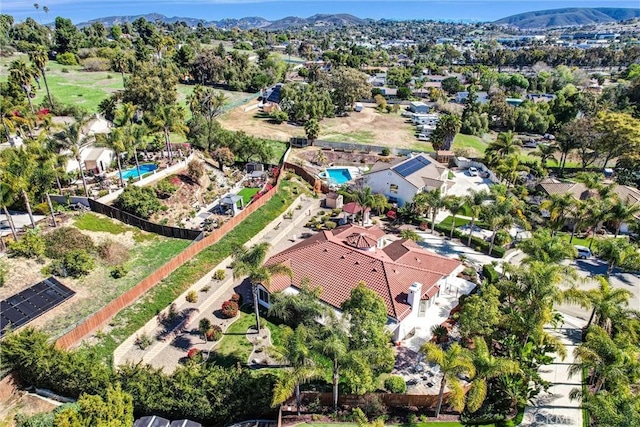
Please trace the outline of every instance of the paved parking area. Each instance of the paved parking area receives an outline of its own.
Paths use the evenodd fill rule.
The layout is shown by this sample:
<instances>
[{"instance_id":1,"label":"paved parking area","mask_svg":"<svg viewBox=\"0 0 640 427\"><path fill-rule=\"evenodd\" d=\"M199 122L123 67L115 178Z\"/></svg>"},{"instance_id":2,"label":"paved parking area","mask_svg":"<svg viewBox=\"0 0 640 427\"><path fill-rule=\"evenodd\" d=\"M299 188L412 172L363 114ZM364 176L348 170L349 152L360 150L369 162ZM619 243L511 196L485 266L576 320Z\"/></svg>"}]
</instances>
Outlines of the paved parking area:
<instances>
[{"instance_id":1,"label":"paved parking area","mask_svg":"<svg viewBox=\"0 0 640 427\"><path fill-rule=\"evenodd\" d=\"M447 194L450 195L464 196L468 194L469 189L480 190L484 189L488 190L490 185L492 184L490 180L476 175L475 177L469 176L467 170L453 170L455 177L453 181L455 183L448 189Z\"/></svg>"}]
</instances>

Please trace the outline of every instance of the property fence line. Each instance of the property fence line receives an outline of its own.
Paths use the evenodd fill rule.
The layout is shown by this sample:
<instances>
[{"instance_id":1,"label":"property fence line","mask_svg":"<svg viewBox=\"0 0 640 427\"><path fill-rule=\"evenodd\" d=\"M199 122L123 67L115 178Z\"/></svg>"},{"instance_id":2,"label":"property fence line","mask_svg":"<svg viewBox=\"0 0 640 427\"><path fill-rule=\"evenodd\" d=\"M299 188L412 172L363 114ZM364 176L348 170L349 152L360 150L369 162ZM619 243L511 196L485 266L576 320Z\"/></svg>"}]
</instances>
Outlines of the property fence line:
<instances>
[{"instance_id":1,"label":"property fence line","mask_svg":"<svg viewBox=\"0 0 640 427\"><path fill-rule=\"evenodd\" d=\"M395 393L370 393L365 395L343 394L338 394L338 404L342 406L357 407L366 404L369 397L374 396L380 399L381 403L388 407L405 407L410 406L432 408L436 406L438 399L438 394L428 395L401 394ZM323 406L331 406L333 403L333 394L328 392L321 393L317 392L301 392L302 399L312 402L318 399ZM450 392L444 392L443 402L447 403Z\"/></svg>"},{"instance_id":2,"label":"property fence line","mask_svg":"<svg viewBox=\"0 0 640 427\"><path fill-rule=\"evenodd\" d=\"M277 192L283 178L284 174L280 173L273 188L249 205L238 214L227 221L209 235L190 245L140 282L79 324L74 328L57 339L56 347L67 349L72 347L82 339L104 325L122 310L130 305L157 284L206 248L216 243L246 218L268 202ZM290 154L290 146L283 156L283 165Z\"/></svg>"},{"instance_id":3,"label":"property fence line","mask_svg":"<svg viewBox=\"0 0 640 427\"><path fill-rule=\"evenodd\" d=\"M318 147L332 149L338 151L352 152L373 153L381 154L385 150L389 150L389 154L400 155L407 155L418 150L370 144L346 142L341 142L321 140L316 140L312 142L305 138L296 137L298 138L291 138L290 143L296 147L305 147L313 145Z\"/></svg>"}]
</instances>

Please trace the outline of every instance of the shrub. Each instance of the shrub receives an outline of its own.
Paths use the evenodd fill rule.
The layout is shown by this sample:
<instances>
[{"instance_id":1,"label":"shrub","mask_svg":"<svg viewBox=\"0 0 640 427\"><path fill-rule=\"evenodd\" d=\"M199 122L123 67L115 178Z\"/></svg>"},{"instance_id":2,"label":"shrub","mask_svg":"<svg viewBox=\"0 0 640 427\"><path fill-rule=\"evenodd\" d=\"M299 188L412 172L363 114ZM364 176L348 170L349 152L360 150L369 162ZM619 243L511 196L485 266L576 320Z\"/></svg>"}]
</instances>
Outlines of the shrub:
<instances>
[{"instance_id":1,"label":"shrub","mask_svg":"<svg viewBox=\"0 0 640 427\"><path fill-rule=\"evenodd\" d=\"M221 339L223 334L221 327L217 325L213 325L207 330L206 334L207 340L212 341L217 341Z\"/></svg>"},{"instance_id":2,"label":"shrub","mask_svg":"<svg viewBox=\"0 0 640 427\"><path fill-rule=\"evenodd\" d=\"M325 221L324 224L325 228L326 228L329 230L335 229L337 227L337 223L333 221Z\"/></svg>"},{"instance_id":3,"label":"shrub","mask_svg":"<svg viewBox=\"0 0 640 427\"><path fill-rule=\"evenodd\" d=\"M432 334L436 338L438 342L442 342L446 341L449 332L447 328L442 325L434 325L431 330Z\"/></svg>"},{"instance_id":4,"label":"shrub","mask_svg":"<svg viewBox=\"0 0 640 427\"><path fill-rule=\"evenodd\" d=\"M5 264L0 262L0 287L4 286L6 282L6 278L8 271L5 265L3 265Z\"/></svg>"},{"instance_id":5,"label":"shrub","mask_svg":"<svg viewBox=\"0 0 640 427\"><path fill-rule=\"evenodd\" d=\"M236 302L239 307L242 306L242 295L237 293L235 293L231 296L230 301Z\"/></svg>"},{"instance_id":6,"label":"shrub","mask_svg":"<svg viewBox=\"0 0 640 427\"><path fill-rule=\"evenodd\" d=\"M90 72L109 71L111 67L111 63L108 59L100 58L89 58L82 61L83 71Z\"/></svg>"},{"instance_id":7,"label":"shrub","mask_svg":"<svg viewBox=\"0 0 640 427\"><path fill-rule=\"evenodd\" d=\"M223 316L227 318L231 318L235 317L238 313L238 306L237 302L233 301L226 301L222 304L221 311Z\"/></svg>"},{"instance_id":8,"label":"shrub","mask_svg":"<svg viewBox=\"0 0 640 427\"><path fill-rule=\"evenodd\" d=\"M209 291L211 289L210 285L205 285L207 286L203 286L200 290L200 292L205 292L205 293Z\"/></svg>"},{"instance_id":9,"label":"shrub","mask_svg":"<svg viewBox=\"0 0 640 427\"><path fill-rule=\"evenodd\" d=\"M40 234L38 229L31 229L21 238L19 240L10 242L7 245L12 254L13 255L28 258L36 258L40 257L45 253L46 245L44 238Z\"/></svg>"},{"instance_id":10,"label":"shrub","mask_svg":"<svg viewBox=\"0 0 640 427\"><path fill-rule=\"evenodd\" d=\"M101 243L98 247L97 251L98 255L103 261L109 265L116 266L122 265L129 259L130 253L129 249L126 246L119 242L110 239Z\"/></svg>"},{"instance_id":11,"label":"shrub","mask_svg":"<svg viewBox=\"0 0 640 427\"><path fill-rule=\"evenodd\" d=\"M201 161L194 159L188 165L188 175L194 182L198 182L205 172L204 165Z\"/></svg>"},{"instance_id":12,"label":"shrub","mask_svg":"<svg viewBox=\"0 0 640 427\"><path fill-rule=\"evenodd\" d=\"M146 349L148 347L152 344L152 340L147 333L143 333L141 334L136 336L136 338L134 344L139 348L142 350Z\"/></svg>"},{"instance_id":13,"label":"shrub","mask_svg":"<svg viewBox=\"0 0 640 427\"><path fill-rule=\"evenodd\" d=\"M160 181L155 187L155 191L157 196L162 199L166 199L170 197L174 193L177 191L178 187L169 180L168 179L164 179Z\"/></svg>"},{"instance_id":14,"label":"shrub","mask_svg":"<svg viewBox=\"0 0 640 427\"><path fill-rule=\"evenodd\" d=\"M68 253L72 251L80 250L88 252L93 252L95 248L93 241L89 236L84 234L75 228L69 227L60 227L43 236L46 244L45 255L50 258L57 259L61 259Z\"/></svg>"},{"instance_id":15,"label":"shrub","mask_svg":"<svg viewBox=\"0 0 640 427\"><path fill-rule=\"evenodd\" d=\"M124 277L127 275L129 271L127 267L121 264L117 265L111 270L110 275L112 278L117 279Z\"/></svg>"},{"instance_id":16,"label":"shrub","mask_svg":"<svg viewBox=\"0 0 640 427\"><path fill-rule=\"evenodd\" d=\"M484 264L483 266L482 273L484 277L485 277L489 284L496 284L499 279L499 274L491 264Z\"/></svg>"},{"instance_id":17,"label":"shrub","mask_svg":"<svg viewBox=\"0 0 640 427\"><path fill-rule=\"evenodd\" d=\"M68 252L60 259L56 259L45 271L48 274L56 275L62 277L70 277L77 278L86 275L91 272L95 265L95 262L92 256L85 250L73 250Z\"/></svg>"},{"instance_id":18,"label":"shrub","mask_svg":"<svg viewBox=\"0 0 640 427\"><path fill-rule=\"evenodd\" d=\"M74 53L68 52L67 53L63 53L59 54L56 56L56 60L59 64L64 65L70 65L68 66L78 65L78 59Z\"/></svg>"},{"instance_id":19,"label":"shrub","mask_svg":"<svg viewBox=\"0 0 640 427\"><path fill-rule=\"evenodd\" d=\"M384 388L388 391L392 393L406 393L406 383L404 379L400 376L394 375L389 377L385 379L384 384Z\"/></svg>"},{"instance_id":20,"label":"shrub","mask_svg":"<svg viewBox=\"0 0 640 427\"><path fill-rule=\"evenodd\" d=\"M148 219L153 214L161 210L163 206L158 199L154 190L148 187L139 187L131 185L126 187L116 200L114 204L115 207L129 213L144 219Z\"/></svg>"},{"instance_id":21,"label":"shrub","mask_svg":"<svg viewBox=\"0 0 640 427\"><path fill-rule=\"evenodd\" d=\"M188 292L185 298L187 302L192 303L196 303L198 299L198 295L196 291L194 290L192 290Z\"/></svg>"},{"instance_id":22,"label":"shrub","mask_svg":"<svg viewBox=\"0 0 640 427\"><path fill-rule=\"evenodd\" d=\"M187 357L190 359L194 359L198 358L201 354L200 350L196 348L191 348L187 353Z\"/></svg>"},{"instance_id":23,"label":"shrub","mask_svg":"<svg viewBox=\"0 0 640 427\"><path fill-rule=\"evenodd\" d=\"M285 112L280 110L276 110L269 115L270 119L277 124L280 124L289 120L289 115Z\"/></svg>"},{"instance_id":24,"label":"shrub","mask_svg":"<svg viewBox=\"0 0 640 427\"><path fill-rule=\"evenodd\" d=\"M226 271L222 269L219 269L215 271L212 277L215 280L219 280L221 281L225 279L226 277Z\"/></svg>"}]
</instances>

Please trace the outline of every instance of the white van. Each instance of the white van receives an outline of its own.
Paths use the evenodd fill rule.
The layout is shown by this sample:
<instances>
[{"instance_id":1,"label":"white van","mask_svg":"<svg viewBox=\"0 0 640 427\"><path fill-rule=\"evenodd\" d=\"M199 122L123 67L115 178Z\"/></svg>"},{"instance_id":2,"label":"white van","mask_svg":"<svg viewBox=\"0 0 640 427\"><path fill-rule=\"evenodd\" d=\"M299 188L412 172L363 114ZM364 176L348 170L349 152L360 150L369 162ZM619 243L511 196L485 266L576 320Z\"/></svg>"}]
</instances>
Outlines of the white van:
<instances>
[{"instance_id":1,"label":"white van","mask_svg":"<svg viewBox=\"0 0 640 427\"><path fill-rule=\"evenodd\" d=\"M590 249L586 247L578 245L574 245L575 248L577 252L577 258L580 259L584 259L591 258L592 254Z\"/></svg>"},{"instance_id":2,"label":"white van","mask_svg":"<svg viewBox=\"0 0 640 427\"><path fill-rule=\"evenodd\" d=\"M429 141L429 135L422 133L421 132L418 136L418 140L423 141Z\"/></svg>"}]
</instances>

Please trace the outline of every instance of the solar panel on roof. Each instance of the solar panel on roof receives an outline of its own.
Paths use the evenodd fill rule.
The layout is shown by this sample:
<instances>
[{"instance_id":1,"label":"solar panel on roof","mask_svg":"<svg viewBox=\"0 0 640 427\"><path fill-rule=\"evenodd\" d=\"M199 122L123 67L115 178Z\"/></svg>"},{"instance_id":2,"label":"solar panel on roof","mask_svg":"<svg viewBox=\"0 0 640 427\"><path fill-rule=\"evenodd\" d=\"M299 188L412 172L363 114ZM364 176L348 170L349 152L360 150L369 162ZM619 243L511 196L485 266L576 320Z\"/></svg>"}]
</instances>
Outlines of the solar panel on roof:
<instances>
[{"instance_id":1,"label":"solar panel on roof","mask_svg":"<svg viewBox=\"0 0 640 427\"><path fill-rule=\"evenodd\" d=\"M421 156L417 156L407 161L402 163L392 169L402 176L406 177L425 167L431 163L427 159Z\"/></svg>"},{"instance_id":2,"label":"solar panel on roof","mask_svg":"<svg viewBox=\"0 0 640 427\"><path fill-rule=\"evenodd\" d=\"M14 329L24 325L60 304L76 293L54 278L50 277L0 302L0 337L4 335L8 326Z\"/></svg>"}]
</instances>

